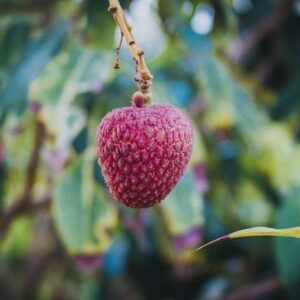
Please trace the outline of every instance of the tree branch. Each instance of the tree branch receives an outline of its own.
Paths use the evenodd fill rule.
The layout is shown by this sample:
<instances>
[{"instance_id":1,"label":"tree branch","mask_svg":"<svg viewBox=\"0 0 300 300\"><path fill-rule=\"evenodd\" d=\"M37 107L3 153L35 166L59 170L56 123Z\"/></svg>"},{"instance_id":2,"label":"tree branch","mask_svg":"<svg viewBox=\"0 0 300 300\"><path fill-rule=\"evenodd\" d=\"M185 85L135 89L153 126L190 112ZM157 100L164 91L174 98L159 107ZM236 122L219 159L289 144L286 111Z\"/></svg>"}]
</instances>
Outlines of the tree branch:
<instances>
[{"instance_id":1,"label":"tree branch","mask_svg":"<svg viewBox=\"0 0 300 300\"><path fill-rule=\"evenodd\" d=\"M132 34L131 29L127 21L122 8L118 0L109 0L109 6L108 10L113 13L114 18L120 29L122 34L126 41L129 48L131 54L136 64L137 68L137 76L135 79L139 86L140 91L145 95L149 97L150 93L150 85L151 87L153 77L148 68L145 62L144 57L144 51L138 47Z\"/></svg>"},{"instance_id":2,"label":"tree branch","mask_svg":"<svg viewBox=\"0 0 300 300\"><path fill-rule=\"evenodd\" d=\"M32 192L34 182L38 168L39 162L40 162L40 158L39 153L43 145L45 139L46 133L45 126L43 122L38 119L37 119L36 123L35 132L35 138L33 150L31 155L29 161L27 169L27 175L25 184L24 197L25 198L29 198Z\"/></svg>"},{"instance_id":3,"label":"tree branch","mask_svg":"<svg viewBox=\"0 0 300 300\"><path fill-rule=\"evenodd\" d=\"M0 219L0 240L4 238L13 220L19 216L27 212L48 204L50 202L50 198L48 195L40 201L34 201L32 196L32 192L34 183L36 176L40 159L39 153L43 145L46 135L46 131L44 123L39 119L38 115L36 120L35 135L35 139L33 149L28 163L26 175L27 173L24 189L24 191L21 197L13 202L13 203L2 215Z\"/></svg>"},{"instance_id":4,"label":"tree branch","mask_svg":"<svg viewBox=\"0 0 300 300\"><path fill-rule=\"evenodd\" d=\"M27 213L33 213L38 210L48 207L51 201L51 199L50 195L46 195L44 198L36 200L37 199L29 198L25 198L16 200L2 215L0 221L0 240L4 239L13 221L17 218Z\"/></svg>"}]
</instances>

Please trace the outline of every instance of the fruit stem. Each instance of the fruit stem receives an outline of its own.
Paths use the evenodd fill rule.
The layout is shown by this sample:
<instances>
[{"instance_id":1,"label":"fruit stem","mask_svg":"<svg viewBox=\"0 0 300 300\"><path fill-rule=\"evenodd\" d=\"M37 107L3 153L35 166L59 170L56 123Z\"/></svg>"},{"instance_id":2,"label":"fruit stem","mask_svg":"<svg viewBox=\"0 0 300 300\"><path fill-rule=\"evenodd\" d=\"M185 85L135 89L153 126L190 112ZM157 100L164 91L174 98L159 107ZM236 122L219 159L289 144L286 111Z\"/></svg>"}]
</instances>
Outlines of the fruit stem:
<instances>
[{"instance_id":1,"label":"fruit stem","mask_svg":"<svg viewBox=\"0 0 300 300\"><path fill-rule=\"evenodd\" d=\"M152 82L153 76L149 70L144 59L144 51L138 47L132 34L131 30L131 26L129 25L122 8L118 0L109 0L109 6L108 11L112 12L114 18L121 31L121 33L124 37L126 41L132 56L136 64L137 74L135 80L139 86L140 92L142 92L146 99L150 99L150 89Z\"/></svg>"}]
</instances>

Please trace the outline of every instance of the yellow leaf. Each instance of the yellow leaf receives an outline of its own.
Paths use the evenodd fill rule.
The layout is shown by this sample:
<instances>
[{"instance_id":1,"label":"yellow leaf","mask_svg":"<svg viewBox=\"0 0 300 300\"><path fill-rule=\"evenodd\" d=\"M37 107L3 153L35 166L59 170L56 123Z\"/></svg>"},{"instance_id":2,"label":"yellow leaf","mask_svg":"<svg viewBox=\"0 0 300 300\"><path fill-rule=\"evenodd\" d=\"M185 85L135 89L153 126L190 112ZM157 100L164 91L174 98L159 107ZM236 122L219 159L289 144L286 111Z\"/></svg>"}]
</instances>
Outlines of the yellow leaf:
<instances>
[{"instance_id":1,"label":"yellow leaf","mask_svg":"<svg viewBox=\"0 0 300 300\"><path fill-rule=\"evenodd\" d=\"M266 236L278 236L287 237L300 238L300 227L295 227L283 229L277 229L265 227L252 227L254 228L250 228L242 230L237 231L227 235L223 236L203 245L196 249L194 252L201 250L217 242L222 241L228 239L232 239L245 237Z\"/></svg>"}]
</instances>

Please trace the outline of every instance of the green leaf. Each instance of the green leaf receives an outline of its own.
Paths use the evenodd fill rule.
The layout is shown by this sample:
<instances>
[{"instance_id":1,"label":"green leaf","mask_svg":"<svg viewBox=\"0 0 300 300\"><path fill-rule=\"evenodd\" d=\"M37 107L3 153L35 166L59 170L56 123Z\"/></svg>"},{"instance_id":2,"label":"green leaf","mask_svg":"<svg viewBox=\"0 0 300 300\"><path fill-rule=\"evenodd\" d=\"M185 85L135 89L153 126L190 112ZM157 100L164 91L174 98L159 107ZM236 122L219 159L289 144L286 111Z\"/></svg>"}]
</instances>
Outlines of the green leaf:
<instances>
[{"instance_id":1,"label":"green leaf","mask_svg":"<svg viewBox=\"0 0 300 300\"><path fill-rule=\"evenodd\" d=\"M262 126L267 123L268 119L267 115L257 106L251 93L245 88L239 84L226 68L224 64L216 57L210 54L202 64L199 73L203 91L203 94L208 105L207 112L207 120L212 126L221 127L228 127L236 125L240 130L248 134L252 133L254 129Z\"/></svg>"},{"instance_id":2,"label":"green leaf","mask_svg":"<svg viewBox=\"0 0 300 300\"><path fill-rule=\"evenodd\" d=\"M26 217L15 219L12 223L9 233L1 244L0 252L1 256L7 257L11 257L12 255L17 256L23 257L24 254L32 242L34 237L33 232L33 219Z\"/></svg>"},{"instance_id":3,"label":"green leaf","mask_svg":"<svg viewBox=\"0 0 300 300\"><path fill-rule=\"evenodd\" d=\"M11 67L19 60L24 51L26 45L30 36L31 31L32 27L28 19L21 17L15 17L10 23L4 26L5 30L4 36L1 40L0 53L0 63L2 68Z\"/></svg>"},{"instance_id":4,"label":"green leaf","mask_svg":"<svg viewBox=\"0 0 300 300\"><path fill-rule=\"evenodd\" d=\"M193 167L194 166L200 163L205 161L206 157L206 151L203 140L201 135L194 126L193 131L194 137L193 148L191 158L189 164L189 166Z\"/></svg>"},{"instance_id":5,"label":"green leaf","mask_svg":"<svg viewBox=\"0 0 300 300\"><path fill-rule=\"evenodd\" d=\"M299 105L300 83L300 76L299 73L296 77L291 80L279 95L279 97L276 104L275 105L272 110L272 116L277 120L281 120L299 111Z\"/></svg>"},{"instance_id":6,"label":"green leaf","mask_svg":"<svg viewBox=\"0 0 300 300\"><path fill-rule=\"evenodd\" d=\"M300 239L300 229L299 225L300 213L299 189L296 189L285 201L285 203L280 211L278 216L277 227L285 227L287 228L277 229L266 227L257 227L249 228L237 231L221 237L214 240L199 247L195 251L201 250L217 242L229 239L263 236L273 236L282 237L284 238L276 240L276 250L278 255L279 265L284 278L286 282L293 282L299 278L300 271L294 266L300 263L300 259L298 254L300 250L300 241L296 239ZM296 238L295 240L287 239L285 238Z\"/></svg>"},{"instance_id":7,"label":"green leaf","mask_svg":"<svg viewBox=\"0 0 300 300\"><path fill-rule=\"evenodd\" d=\"M80 48L76 46L71 46L71 48L66 51L62 51L56 58L52 60L40 75L36 79L31 86L30 95L33 98L51 105L64 102L71 103L78 94L88 92L96 88L108 79L109 73L111 66L110 62L111 56L109 55L99 54L98 52L86 49Z\"/></svg>"},{"instance_id":8,"label":"green leaf","mask_svg":"<svg viewBox=\"0 0 300 300\"><path fill-rule=\"evenodd\" d=\"M110 204L106 200L104 194L100 189L93 181L92 165L88 162L77 162L66 170L56 187L54 195L54 209L53 211L58 230L67 249L72 254L97 254L106 251L111 242L111 237L109 233L116 223L116 213Z\"/></svg>"},{"instance_id":9,"label":"green leaf","mask_svg":"<svg viewBox=\"0 0 300 300\"><path fill-rule=\"evenodd\" d=\"M265 126L261 126L258 131L254 131L251 135L251 140L248 142L249 146L244 151L243 160L248 169L256 170L268 178L269 182L280 192L285 192L291 188L300 184L299 170L300 164L300 147L295 143L294 138L289 128L283 124L275 123L270 123Z\"/></svg>"},{"instance_id":10,"label":"green leaf","mask_svg":"<svg viewBox=\"0 0 300 300\"><path fill-rule=\"evenodd\" d=\"M295 266L300 266L300 259L299 255L300 251L300 240L294 239L294 240L283 238L275 241L275 248L278 260L279 267L281 275L285 283L290 284L299 283L300 273L300 269ZM299 198L300 189L298 188L291 193L285 200L284 198L284 203L280 210L279 210L277 222L277 227L281 228L282 227L299 226L300 222L300 196ZM300 229L298 229L298 237L300 237Z\"/></svg>"},{"instance_id":11,"label":"green leaf","mask_svg":"<svg viewBox=\"0 0 300 300\"><path fill-rule=\"evenodd\" d=\"M206 103L205 121L211 128L226 128L236 126L243 132L250 134L257 128L267 123L268 119L267 114L257 106L251 93L238 82L230 72L223 62L216 55L210 41L207 37L198 35L189 28L185 27L181 30L181 37L185 43L189 48L189 52L193 59L193 64L189 68L195 68L201 85L201 93Z\"/></svg>"},{"instance_id":12,"label":"green leaf","mask_svg":"<svg viewBox=\"0 0 300 300\"><path fill-rule=\"evenodd\" d=\"M19 113L23 111L27 100L28 89L31 82L43 69L50 60L56 55L65 39L68 29L68 24L64 22L59 22L45 31L41 36L31 41L26 48L26 49L20 62L16 68L12 73L0 98L0 105L2 109L0 111L0 120L3 120L7 111L10 110L15 110Z\"/></svg>"},{"instance_id":13,"label":"green leaf","mask_svg":"<svg viewBox=\"0 0 300 300\"><path fill-rule=\"evenodd\" d=\"M103 84L107 79L109 75L110 65L110 55L104 55L87 49L79 48L74 46L68 51L62 51L45 69L39 77L35 80L31 86L30 95L33 99L37 99L44 103L44 116L49 129L57 134L56 147L64 151L66 147L72 143L72 141L84 126L86 121L86 116L83 110L77 105L73 105L77 95L95 90Z\"/></svg>"},{"instance_id":14,"label":"green leaf","mask_svg":"<svg viewBox=\"0 0 300 300\"><path fill-rule=\"evenodd\" d=\"M228 189L224 183L224 178L222 177L215 183L213 193L211 196L214 200L215 211L219 218L229 225L241 226L245 227L264 226L269 224L273 215L273 206L266 200L265 196L257 186L248 178L240 175L237 181L233 176L234 187L234 191ZM226 170L227 173L223 173L228 177L231 171Z\"/></svg>"},{"instance_id":15,"label":"green leaf","mask_svg":"<svg viewBox=\"0 0 300 300\"><path fill-rule=\"evenodd\" d=\"M88 0L86 4L87 12L87 31L88 37L92 45L102 50L107 50L111 51L114 49L115 23L112 14L108 12L108 1Z\"/></svg>"},{"instance_id":16,"label":"green leaf","mask_svg":"<svg viewBox=\"0 0 300 300\"><path fill-rule=\"evenodd\" d=\"M6 206L11 203L23 193L24 187L24 182L26 182L27 171L26 170L34 144L36 120L32 114L26 113L20 121L10 118L8 118L2 131L3 133L3 140L7 151L6 162L7 171L6 172L4 188L4 205Z\"/></svg>"},{"instance_id":17,"label":"green leaf","mask_svg":"<svg viewBox=\"0 0 300 300\"><path fill-rule=\"evenodd\" d=\"M178 235L186 232L193 228L201 226L204 222L203 217L203 200L200 193L196 190L196 184L192 174L190 171L186 171L186 172L179 182L175 188L166 199L162 202L161 206L166 219L166 222L170 233L174 235Z\"/></svg>"},{"instance_id":18,"label":"green leaf","mask_svg":"<svg viewBox=\"0 0 300 300\"><path fill-rule=\"evenodd\" d=\"M254 228L249 228L237 231L234 232L216 239L199 247L194 251L198 251L203 249L213 244L223 240L249 237L266 236L272 236L296 238L300 238L300 227L294 227L282 229L277 229L266 227L252 227ZM286 246L286 241L285 244Z\"/></svg>"}]
</instances>

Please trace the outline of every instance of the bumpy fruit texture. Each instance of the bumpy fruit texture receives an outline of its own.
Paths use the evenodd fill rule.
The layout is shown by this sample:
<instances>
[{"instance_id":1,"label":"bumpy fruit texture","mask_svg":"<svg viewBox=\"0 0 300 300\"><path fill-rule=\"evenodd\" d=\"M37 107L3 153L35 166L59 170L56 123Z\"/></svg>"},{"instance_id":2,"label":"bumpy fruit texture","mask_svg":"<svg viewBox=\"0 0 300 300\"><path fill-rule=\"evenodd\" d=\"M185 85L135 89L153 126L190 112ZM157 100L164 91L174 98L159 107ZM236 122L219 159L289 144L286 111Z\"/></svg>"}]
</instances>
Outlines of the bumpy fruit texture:
<instances>
[{"instance_id":1,"label":"bumpy fruit texture","mask_svg":"<svg viewBox=\"0 0 300 300\"><path fill-rule=\"evenodd\" d=\"M180 110L170 105L162 104L144 107L141 96L137 95L133 100L133 106L116 109L106 115L98 126L96 138L98 161L107 184L114 198L131 208L145 208L153 206L165 198L177 183L182 175L191 155L193 139L192 128L188 119Z\"/></svg>"}]
</instances>

